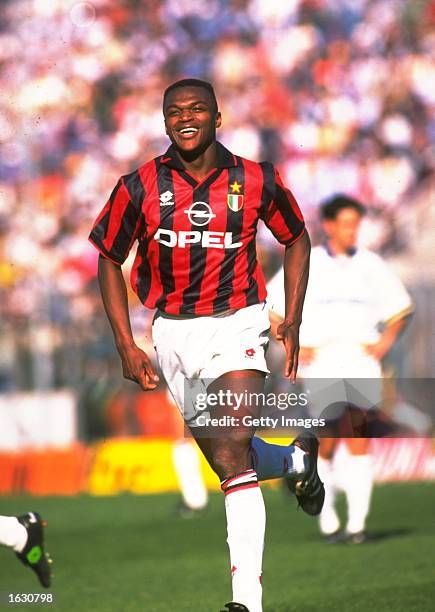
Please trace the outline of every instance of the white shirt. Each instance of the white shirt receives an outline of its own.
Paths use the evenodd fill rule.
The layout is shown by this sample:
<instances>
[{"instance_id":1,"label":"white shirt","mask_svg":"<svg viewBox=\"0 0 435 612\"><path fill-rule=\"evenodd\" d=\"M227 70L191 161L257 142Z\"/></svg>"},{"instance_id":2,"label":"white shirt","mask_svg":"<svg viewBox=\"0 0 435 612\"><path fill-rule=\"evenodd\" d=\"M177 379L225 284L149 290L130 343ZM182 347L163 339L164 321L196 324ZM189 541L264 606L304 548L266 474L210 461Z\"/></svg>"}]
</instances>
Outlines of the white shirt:
<instances>
[{"instance_id":1,"label":"white shirt","mask_svg":"<svg viewBox=\"0 0 435 612\"><path fill-rule=\"evenodd\" d=\"M390 322L412 310L411 298L400 280L378 255L363 249L357 250L353 256L346 255L332 256L324 246L316 246L311 253L310 273L303 313L303 320L300 331L300 346L316 347L316 356L310 376L330 376L331 368L335 370L333 375L353 376L357 370L357 376L375 376L372 360L365 352L364 345L375 343L380 337L379 324ZM284 274L282 268L268 283L268 308L281 317L285 315ZM347 373L336 371L339 364Z\"/></svg>"}]
</instances>

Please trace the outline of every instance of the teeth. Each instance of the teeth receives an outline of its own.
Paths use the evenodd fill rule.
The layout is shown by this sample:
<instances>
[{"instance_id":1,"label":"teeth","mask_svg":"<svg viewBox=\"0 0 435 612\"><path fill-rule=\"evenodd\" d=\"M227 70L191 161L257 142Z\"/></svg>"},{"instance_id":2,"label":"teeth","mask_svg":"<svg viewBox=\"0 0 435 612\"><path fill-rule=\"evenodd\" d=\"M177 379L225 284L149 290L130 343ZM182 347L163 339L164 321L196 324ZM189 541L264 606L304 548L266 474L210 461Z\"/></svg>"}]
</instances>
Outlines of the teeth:
<instances>
[{"instance_id":1,"label":"teeth","mask_svg":"<svg viewBox=\"0 0 435 612\"><path fill-rule=\"evenodd\" d=\"M195 133L198 131L196 128L185 128L181 130L180 129L180 133L186 134Z\"/></svg>"}]
</instances>

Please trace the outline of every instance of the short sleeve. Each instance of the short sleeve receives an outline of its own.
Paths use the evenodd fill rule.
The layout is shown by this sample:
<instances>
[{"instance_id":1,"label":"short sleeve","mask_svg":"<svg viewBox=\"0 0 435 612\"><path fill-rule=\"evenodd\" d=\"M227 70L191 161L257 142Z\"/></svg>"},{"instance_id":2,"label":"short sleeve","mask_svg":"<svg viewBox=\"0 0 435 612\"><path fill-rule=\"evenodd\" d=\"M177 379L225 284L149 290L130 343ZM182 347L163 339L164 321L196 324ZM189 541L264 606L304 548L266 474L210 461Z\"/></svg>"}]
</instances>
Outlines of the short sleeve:
<instances>
[{"instance_id":1,"label":"short sleeve","mask_svg":"<svg viewBox=\"0 0 435 612\"><path fill-rule=\"evenodd\" d=\"M123 178L121 177L112 192L108 200L98 216L95 222L89 237L90 242L96 247L103 256L120 265L124 262L128 255L132 245L137 235L140 223L140 205L132 200Z\"/></svg>"},{"instance_id":2,"label":"short sleeve","mask_svg":"<svg viewBox=\"0 0 435 612\"><path fill-rule=\"evenodd\" d=\"M261 216L267 226L279 242L285 245L289 245L296 241L304 232L305 228L304 219L296 200L290 190L285 187L277 170L273 167L273 180L272 193L269 201L263 209Z\"/></svg>"},{"instance_id":3,"label":"short sleeve","mask_svg":"<svg viewBox=\"0 0 435 612\"><path fill-rule=\"evenodd\" d=\"M386 324L392 323L397 320L409 314L413 311L413 305L409 294L400 279L388 265L379 257L376 266L375 278L377 290L377 314L379 322Z\"/></svg>"}]
</instances>

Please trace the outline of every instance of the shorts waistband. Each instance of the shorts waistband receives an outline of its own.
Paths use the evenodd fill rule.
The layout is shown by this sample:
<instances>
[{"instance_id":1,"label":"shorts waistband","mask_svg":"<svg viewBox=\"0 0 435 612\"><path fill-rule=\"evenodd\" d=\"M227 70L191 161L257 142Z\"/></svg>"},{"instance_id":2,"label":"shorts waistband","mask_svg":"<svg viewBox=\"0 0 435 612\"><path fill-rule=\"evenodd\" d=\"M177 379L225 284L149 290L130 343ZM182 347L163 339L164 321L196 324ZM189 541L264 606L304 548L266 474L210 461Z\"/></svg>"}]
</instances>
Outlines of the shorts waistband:
<instances>
[{"instance_id":1,"label":"shorts waistband","mask_svg":"<svg viewBox=\"0 0 435 612\"><path fill-rule=\"evenodd\" d=\"M240 309L233 308L218 313L206 315L194 314L174 314L163 312L165 311L156 310L153 320L153 324L156 319L160 317L173 320L181 320L194 319L208 317L219 318L229 316L235 313Z\"/></svg>"}]
</instances>

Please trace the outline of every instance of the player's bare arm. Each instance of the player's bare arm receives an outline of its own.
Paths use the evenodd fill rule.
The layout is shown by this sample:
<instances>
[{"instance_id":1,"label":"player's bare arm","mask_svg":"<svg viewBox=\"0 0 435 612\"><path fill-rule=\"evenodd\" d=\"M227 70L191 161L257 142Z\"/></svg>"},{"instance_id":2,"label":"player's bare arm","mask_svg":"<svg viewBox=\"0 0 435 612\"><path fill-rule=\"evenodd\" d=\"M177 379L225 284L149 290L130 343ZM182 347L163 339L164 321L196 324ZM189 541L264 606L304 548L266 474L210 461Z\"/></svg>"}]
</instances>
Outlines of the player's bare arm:
<instances>
[{"instance_id":1,"label":"player's bare arm","mask_svg":"<svg viewBox=\"0 0 435 612\"><path fill-rule=\"evenodd\" d=\"M277 339L283 342L286 351L285 376L295 382L298 368L299 348L299 330L302 319L302 313L308 280L311 245L307 230L294 244L286 246L284 260L285 317L283 322L277 328Z\"/></svg>"},{"instance_id":2,"label":"player's bare arm","mask_svg":"<svg viewBox=\"0 0 435 612\"><path fill-rule=\"evenodd\" d=\"M136 345L133 336L129 316L127 290L121 267L100 255L98 269L98 280L105 310L111 325L117 350L121 358L124 377L139 384L143 391L155 389L159 381L147 354Z\"/></svg>"},{"instance_id":3,"label":"player's bare arm","mask_svg":"<svg viewBox=\"0 0 435 612\"><path fill-rule=\"evenodd\" d=\"M406 315L394 321L386 326L378 341L376 343L364 346L368 354L369 354L377 360L380 361L385 357L394 345L409 322L410 315L408 312Z\"/></svg>"}]
</instances>

